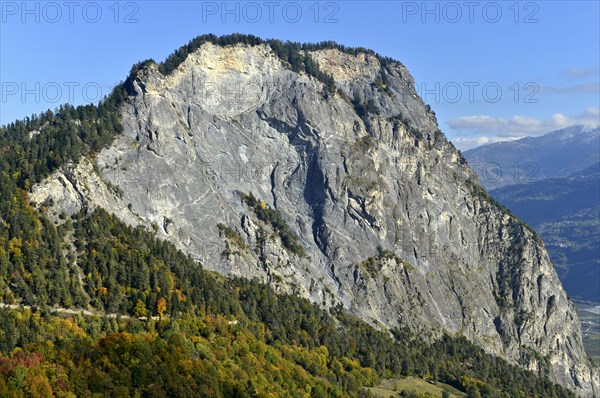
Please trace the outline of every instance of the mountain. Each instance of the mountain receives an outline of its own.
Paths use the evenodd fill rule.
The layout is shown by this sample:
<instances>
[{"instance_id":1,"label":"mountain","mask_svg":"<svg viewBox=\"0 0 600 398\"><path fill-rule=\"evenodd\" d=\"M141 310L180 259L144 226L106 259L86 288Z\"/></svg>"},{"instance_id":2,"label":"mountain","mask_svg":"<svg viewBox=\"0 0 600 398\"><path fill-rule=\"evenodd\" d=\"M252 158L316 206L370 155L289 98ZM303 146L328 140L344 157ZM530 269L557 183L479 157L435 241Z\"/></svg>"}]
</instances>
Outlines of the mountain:
<instances>
[{"instance_id":1,"label":"mountain","mask_svg":"<svg viewBox=\"0 0 600 398\"><path fill-rule=\"evenodd\" d=\"M491 191L491 195L538 231L546 244L552 261L556 267L565 288L571 297L587 301L600 302L600 162L568 177L545 179L536 183L512 185Z\"/></svg>"},{"instance_id":2,"label":"mountain","mask_svg":"<svg viewBox=\"0 0 600 398\"><path fill-rule=\"evenodd\" d=\"M495 189L509 185L530 183L549 178L565 177L591 166L600 161L600 127L573 126L536 137L528 137L517 140L486 145L466 151L464 155L472 166L481 177L482 185L487 189Z\"/></svg>"},{"instance_id":3,"label":"mountain","mask_svg":"<svg viewBox=\"0 0 600 398\"><path fill-rule=\"evenodd\" d=\"M203 36L185 45L160 65L151 60L135 65L126 81L98 108L63 108L61 112L7 127L4 152L6 172L0 174L4 206L5 250L9 259L4 276L5 296L20 304L61 306L141 317L196 311L202 319L188 328L169 326L170 333L196 329L207 339L239 321L208 317L209 310L239 314L227 297L239 297L244 316L260 324L239 322L266 342L283 341L313 348L322 344L342 362L346 352L365 366L376 365L410 374L410 366L404 370L399 348L387 356L373 350L381 335L365 326L344 329L343 315L333 320L297 300L298 295L337 315L346 311L402 340L402 330L452 353L422 373L427 378L439 373L466 389L482 389L495 378L466 372L452 378L440 368L470 363L461 353L469 352L477 368L505 360L514 365L515 383L525 390L537 384L520 383L522 369L534 370L586 397L598 394L597 376L583 349L578 317L559 280L541 240L527 225L508 213L481 188L467 162L439 130L434 112L416 94L412 77L402 64L364 49L350 49L330 43L304 46L243 36ZM278 306L267 290L252 290L235 282L207 283L195 264L228 277L243 277L269 286L294 305ZM223 349L209 352L205 341L175 339L174 346L190 358L229 358ZM464 338L498 358L493 360L445 341ZM116 347L127 347L135 341L129 335L117 337ZM339 324L343 334L328 338L331 324ZM285 352L311 370L314 362L302 358ZM103 363L94 354L80 363ZM278 361L253 344L249 349ZM326 335L315 344L306 341L320 333ZM102 356L106 340L93 347ZM48 244L38 237L45 233L53 237ZM176 261L175 248L187 258ZM29 209L29 199L43 216ZM48 253L65 253L51 261ZM147 337L160 352L161 343ZM42 131L28 140L33 130Z\"/></svg>"}]
</instances>

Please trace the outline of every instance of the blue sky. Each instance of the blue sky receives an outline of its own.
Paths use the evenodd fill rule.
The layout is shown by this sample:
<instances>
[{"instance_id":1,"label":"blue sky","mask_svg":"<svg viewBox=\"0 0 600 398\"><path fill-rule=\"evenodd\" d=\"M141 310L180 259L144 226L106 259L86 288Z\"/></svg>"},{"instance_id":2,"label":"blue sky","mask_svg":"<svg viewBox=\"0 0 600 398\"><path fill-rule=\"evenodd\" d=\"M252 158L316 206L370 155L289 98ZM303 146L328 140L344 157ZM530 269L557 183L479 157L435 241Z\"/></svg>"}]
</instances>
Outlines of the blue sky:
<instances>
[{"instance_id":1,"label":"blue sky","mask_svg":"<svg viewBox=\"0 0 600 398\"><path fill-rule=\"evenodd\" d=\"M462 149L489 142L538 134L575 124L598 124L600 101L600 5L597 1L314 1L108 1L0 1L0 125L69 102L79 104L94 101L126 76L132 64L149 57L161 61L182 44L201 34L251 33L262 37L307 42L334 40L345 45L366 47L403 62L414 76L418 91L436 112L441 129Z\"/></svg>"}]
</instances>

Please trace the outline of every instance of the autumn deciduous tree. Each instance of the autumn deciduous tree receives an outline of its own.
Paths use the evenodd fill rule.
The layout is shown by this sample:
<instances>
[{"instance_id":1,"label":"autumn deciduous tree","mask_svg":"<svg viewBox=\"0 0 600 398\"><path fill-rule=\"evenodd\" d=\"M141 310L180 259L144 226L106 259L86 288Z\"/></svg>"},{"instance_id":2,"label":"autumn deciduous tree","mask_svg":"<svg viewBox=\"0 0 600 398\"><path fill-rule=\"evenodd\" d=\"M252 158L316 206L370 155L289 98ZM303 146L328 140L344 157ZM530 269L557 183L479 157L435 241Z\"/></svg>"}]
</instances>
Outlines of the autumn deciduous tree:
<instances>
[{"instance_id":1,"label":"autumn deciduous tree","mask_svg":"<svg viewBox=\"0 0 600 398\"><path fill-rule=\"evenodd\" d=\"M147 313L147 310L144 303L140 300L138 299L134 309L134 315L137 317L145 317Z\"/></svg>"},{"instance_id":2,"label":"autumn deciduous tree","mask_svg":"<svg viewBox=\"0 0 600 398\"><path fill-rule=\"evenodd\" d=\"M166 310L166 306L167 304L165 299L161 297L161 298L158 299L157 304L157 312L160 318L162 318L163 317Z\"/></svg>"}]
</instances>

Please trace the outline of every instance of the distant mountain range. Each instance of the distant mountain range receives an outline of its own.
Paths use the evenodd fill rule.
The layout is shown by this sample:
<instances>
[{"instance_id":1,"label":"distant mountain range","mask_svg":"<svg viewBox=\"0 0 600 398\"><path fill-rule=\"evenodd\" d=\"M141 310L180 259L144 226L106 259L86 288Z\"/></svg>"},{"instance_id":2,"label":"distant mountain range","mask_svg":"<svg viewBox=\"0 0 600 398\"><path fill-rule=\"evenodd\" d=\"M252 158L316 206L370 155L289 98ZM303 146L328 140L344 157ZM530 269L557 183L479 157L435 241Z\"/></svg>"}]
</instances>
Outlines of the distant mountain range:
<instances>
[{"instance_id":1,"label":"distant mountain range","mask_svg":"<svg viewBox=\"0 0 600 398\"><path fill-rule=\"evenodd\" d=\"M600 303L600 128L576 126L549 133L539 137L528 137L515 141L492 144L466 151L465 156L491 195L530 225L541 235L566 290L572 298Z\"/></svg>"},{"instance_id":2,"label":"distant mountain range","mask_svg":"<svg viewBox=\"0 0 600 398\"><path fill-rule=\"evenodd\" d=\"M528 137L514 141L502 142L483 146L466 151L464 155L475 170L480 175L482 185L489 190L500 188L509 185L534 182L548 178L567 177L600 162L600 127L575 126L555 131L539 137Z\"/></svg>"}]
</instances>

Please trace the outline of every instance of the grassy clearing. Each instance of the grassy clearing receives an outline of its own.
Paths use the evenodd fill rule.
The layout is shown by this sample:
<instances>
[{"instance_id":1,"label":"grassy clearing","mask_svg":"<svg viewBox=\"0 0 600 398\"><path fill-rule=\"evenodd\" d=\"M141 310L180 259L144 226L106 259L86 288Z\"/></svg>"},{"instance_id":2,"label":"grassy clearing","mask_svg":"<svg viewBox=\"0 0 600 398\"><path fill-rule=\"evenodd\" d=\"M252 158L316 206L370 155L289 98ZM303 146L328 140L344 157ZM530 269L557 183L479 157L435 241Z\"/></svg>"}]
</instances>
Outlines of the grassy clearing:
<instances>
[{"instance_id":1,"label":"grassy clearing","mask_svg":"<svg viewBox=\"0 0 600 398\"><path fill-rule=\"evenodd\" d=\"M383 398L394 397L398 397L402 391L413 391L418 394L429 394L435 397L441 397L444 390L447 390L452 398L461 398L466 397L466 394L449 385L442 383L438 383L437 385L419 378L410 377L397 380L393 379L388 379L382 380L378 386L369 389L375 396Z\"/></svg>"}]
</instances>

